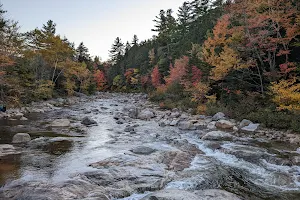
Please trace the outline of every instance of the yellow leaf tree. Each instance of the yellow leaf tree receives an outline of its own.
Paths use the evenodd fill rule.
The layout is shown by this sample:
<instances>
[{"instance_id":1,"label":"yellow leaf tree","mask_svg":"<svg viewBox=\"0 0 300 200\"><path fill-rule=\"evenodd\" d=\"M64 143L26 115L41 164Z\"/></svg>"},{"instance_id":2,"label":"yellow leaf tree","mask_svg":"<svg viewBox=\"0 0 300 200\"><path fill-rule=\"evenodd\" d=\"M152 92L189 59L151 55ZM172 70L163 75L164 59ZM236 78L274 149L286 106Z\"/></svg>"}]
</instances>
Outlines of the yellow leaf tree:
<instances>
[{"instance_id":1,"label":"yellow leaf tree","mask_svg":"<svg viewBox=\"0 0 300 200\"><path fill-rule=\"evenodd\" d=\"M297 83L297 79L296 78L292 78L287 80L282 80L277 83L278 82L273 82L271 86L271 91L274 95L273 100L278 106L278 110L282 110L286 109L292 111L300 111L300 83Z\"/></svg>"},{"instance_id":2,"label":"yellow leaf tree","mask_svg":"<svg viewBox=\"0 0 300 200\"><path fill-rule=\"evenodd\" d=\"M204 61L214 67L211 72L211 79L216 81L221 80L232 70L246 68L247 66L239 56L237 51L233 48L234 40L238 35L232 34L232 30L229 29L230 21L230 15L228 14L222 17L217 23L213 30L212 35L208 37L208 39L204 42L202 56Z\"/></svg>"}]
</instances>

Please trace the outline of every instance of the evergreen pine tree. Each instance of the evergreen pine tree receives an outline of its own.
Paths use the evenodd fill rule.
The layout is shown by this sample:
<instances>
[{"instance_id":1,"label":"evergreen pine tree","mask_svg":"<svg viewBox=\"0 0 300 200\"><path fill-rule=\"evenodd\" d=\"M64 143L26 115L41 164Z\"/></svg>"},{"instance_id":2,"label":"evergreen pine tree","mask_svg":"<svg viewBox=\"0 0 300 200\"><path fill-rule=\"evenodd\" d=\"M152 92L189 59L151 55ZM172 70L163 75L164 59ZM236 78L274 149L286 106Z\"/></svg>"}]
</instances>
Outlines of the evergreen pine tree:
<instances>
[{"instance_id":1,"label":"evergreen pine tree","mask_svg":"<svg viewBox=\"0 0 300 200\"><path fill-rule=\"evenodd\" d=\"M112 45L110 52L109 50L111 61L115 63L119 61L120 61L120 60L124 54L124 45L119 37L117 37Z\"/></svg>"},{"instance_id":2,"label":"evergreen pine tree","mask_svg":"<svg viewBox=\"0 0 300 200\"><path fill-rule=\"evenodd\" d=\"M88 49L83 43L82 41L77 48L76 50L77 56L77 61L82 63L83 62L88 63L86 62L90 61L90 55L88 53Z\"/></svg>"},{"instance_id":3,"label":"evergreen pine tree","mask_svg":"<svg viewBox=\"0 0 300 200\"><path fill-rule=\"evenodd\" d=\"M136 45L137 47L139 40L138 38L136 34L135 36L134 34L133 39L131 44L134 46Z\"/></svg>"},{"instance_id":4,"label":"evergreen pine tree","mask_svg":"<svg viewBox=\"0 0 300 200\"><path fill-rule=\"evenodd\" d=\"M55 35L56 31L56 25L52 20L48 20L47 23L48 24L43 24L42 33L45 35Z\"/></svg>"},{"instance_id":5,"label":"evergreen pine tree","mask_svg":"<svg viewBox=\"0 0 300 200\"><path fill-rule=\"evenodd\" d=\"M190 3L188 2L184 2L182 6L179 8L178 13L178 19L179 27L178 27L181 34L181 35L185 35L189 30L190 22L191 24L193 16L192 13L192 7Z\"/></svg>"}]
</instances>

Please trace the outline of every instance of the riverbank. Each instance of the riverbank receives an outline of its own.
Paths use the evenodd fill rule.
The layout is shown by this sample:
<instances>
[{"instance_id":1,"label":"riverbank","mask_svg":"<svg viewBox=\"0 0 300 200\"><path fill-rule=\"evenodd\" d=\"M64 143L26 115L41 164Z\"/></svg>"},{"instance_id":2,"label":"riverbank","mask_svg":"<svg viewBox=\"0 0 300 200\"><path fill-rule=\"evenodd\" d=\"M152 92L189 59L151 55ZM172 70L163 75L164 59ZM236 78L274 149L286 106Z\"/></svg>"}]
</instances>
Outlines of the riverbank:
<instances>
[{"instance_id":1,"label":"riverbank","mask_svg":"<svg viewBox=\"0 0 300 200\"><path fill-rule=\"evenodd\" d=\"M17 150L20 157L18 176L12 177L13 181L6 181L6 185L2 188L0 197L8 199L123 199L150 199L155 197L159 199L206 199L212 196L216 199L291 199L299 198L300 165L299 137L295 134L265 129L246 120L239 122L227 118L221 113L211 117L207 116L194 115L175 109L171 111L163 110L147 100L147 96L142 94L122 94L100 93L97 96L54 100L35 104L29 109L22 108L14 112L8 111L9 116L4 124L9 130L12 135L18 132L20 128L29 133L32 140L24 144L13 145ZM27 118L21 126L18 123L23 116ZM18 119L13 119L21 114L12 114L19 112L24 115ZM26 112L39 109L45 112ZM61 135L42 135L46 132Z\"/></svg>"}]
</instances>

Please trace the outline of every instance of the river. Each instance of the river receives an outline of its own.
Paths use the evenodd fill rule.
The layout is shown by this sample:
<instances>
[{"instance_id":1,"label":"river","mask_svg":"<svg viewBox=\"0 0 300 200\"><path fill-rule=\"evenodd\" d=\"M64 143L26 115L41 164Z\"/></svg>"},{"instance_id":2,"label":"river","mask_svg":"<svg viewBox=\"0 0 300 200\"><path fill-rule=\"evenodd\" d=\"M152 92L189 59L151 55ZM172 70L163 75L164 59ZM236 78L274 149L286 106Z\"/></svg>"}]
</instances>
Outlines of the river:
<instances>
[{"instance_id":1,"label":"river","mask_svg":"<svg viewBox=\"0 0 300 200\"><path fill-rule=\"evenodd\" d=\"M103 94L96 96L83 98L71 105L40 114L28 115L29 121L24 122L16 121L2 121L0 144L10 144L14 134L21 131L30 133L32 140L27 144L15 145L20 154L1 157L0 164L0 198L5 199L107 199L140 200L159 190L171 189L192 192L213 189L221 190L236 195L241 199L300 199L300 165L292 159L299 158L300 154L297 150L298 146L247 137L225 140L202 140L202 136L211 130L206 129L192 130L180 130L176 127L170 126L159 126L158 120L168 112L160 110L145 99L144 95L116 94ZM133 106L142 109L151 108L155 113L155 117L150 120L142 120L128 117L127 109ZM71 126L66 128L52 128L50 123L57 118L68 118L71 122ZM80 123L83 118L88 116L98 122L97 126L85 127ZM116 118L116 113L123 117L121 121Z\"/></svg>"}]
</instances>

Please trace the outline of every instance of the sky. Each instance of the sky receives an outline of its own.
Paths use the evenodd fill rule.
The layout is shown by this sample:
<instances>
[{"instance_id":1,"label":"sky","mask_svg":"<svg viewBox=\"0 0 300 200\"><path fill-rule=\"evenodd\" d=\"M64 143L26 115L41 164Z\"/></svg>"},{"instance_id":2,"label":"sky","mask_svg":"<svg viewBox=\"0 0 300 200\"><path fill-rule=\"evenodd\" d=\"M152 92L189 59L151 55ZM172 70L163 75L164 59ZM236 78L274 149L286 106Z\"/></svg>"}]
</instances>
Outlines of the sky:
<instances>
[{"instance_id":1,"label":"sky","mask_svg":"<svg viewBox=\"0 0 300 200\"><path fill-rule=\"evenodd\" d=\"M66 37L77 46L81 42L83 42L92 56L100 56L103 61L109 59L109 51L116 37L120 37L124 43L132 40L135 33L141 41L152 37L155 33L150 30L155 26L153 21L161 9L173 9L175 15L179 7L186 0L0 0L3 5L4 10L7 10L6 17L13 20L18 21L22 32L30 31L36 28L40 28L50 19L54 21L57 25L57 33Z\"/></svg>"}]
</instances>

